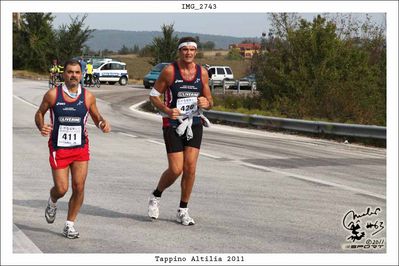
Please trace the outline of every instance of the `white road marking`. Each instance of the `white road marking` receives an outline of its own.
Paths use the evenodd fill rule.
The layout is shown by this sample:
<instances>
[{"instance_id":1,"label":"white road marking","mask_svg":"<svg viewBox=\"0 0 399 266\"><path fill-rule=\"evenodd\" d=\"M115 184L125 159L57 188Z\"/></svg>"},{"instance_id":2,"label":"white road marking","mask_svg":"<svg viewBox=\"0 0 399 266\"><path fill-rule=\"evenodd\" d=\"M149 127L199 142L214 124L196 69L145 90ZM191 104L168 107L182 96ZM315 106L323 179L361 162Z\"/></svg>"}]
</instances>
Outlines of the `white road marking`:
<instances>
[{"instance_id":1,"label":"white road marking","mask_svg":"<svg viewBox=\"0 0 399 266\"><path fill-rule=\"evenodd\" d=\"M118 132L119 134L130 137L135 138L139 137L138 136L126 133L122 132Z\"/></svg>"},{"instance_id":2,"label":"white road marking","mask_svg":"<svg viewBox=\"0 0 399 266\"><path fill-rule=\"evenodd\" d=\"M42 251L32 242L30 238L29 238L24 234L22 230L20 230L14 223L13 226L13 253L42 253Z\"/></svg>"},{"instance_id":3,"label":"white road marking","mask_svg":"<svg viewBox=\"0 0 399 266\"><path fill-rule=\"evenodd\" d=\"M13 96L13 97L31 106L35 108L38 108L38 106L31 103L18 96L14 95Z\"/></svg>"},{"instance_id":4,"label":"white road marking","mask_svg":"<svg viewBox=\"0 0 399 266\"><path fill-rule=\"evenodd\" d=\"M223 157L216 156L211 154L205 153L201 151L200 150L200 155L202 155L206 157L209 157L215 159L220 159Z\"/></svg>"},{"instance_id":5,"label":"white road marking","mask_svg":"<svg viewBox=\"0 0 399 266\"><path fill-rule=\"evenodd\" d=\"M146 139L146 141L152 143L160 145L164 145L164 143L163 142L155 141L157 140Z\"/></svg>"},{"instance_id":6,"label":"white road marking","mask_svg":"<svg viewBox=\"0 0 399 266\"><path fill-rule=\"evenodd\" d=\"M386 196L378 194L368 191L351 187L346 185L336 183L317 179L301 175L283 171L267 167L257 165L240 161L234 161L237 163L241 165L257 169L268 171L295 178L302 180L309 181L338 188L345 190L351 191L356 193L360 193L366 195L381 199L386 200Z\"/></svg>"}]
</instances>

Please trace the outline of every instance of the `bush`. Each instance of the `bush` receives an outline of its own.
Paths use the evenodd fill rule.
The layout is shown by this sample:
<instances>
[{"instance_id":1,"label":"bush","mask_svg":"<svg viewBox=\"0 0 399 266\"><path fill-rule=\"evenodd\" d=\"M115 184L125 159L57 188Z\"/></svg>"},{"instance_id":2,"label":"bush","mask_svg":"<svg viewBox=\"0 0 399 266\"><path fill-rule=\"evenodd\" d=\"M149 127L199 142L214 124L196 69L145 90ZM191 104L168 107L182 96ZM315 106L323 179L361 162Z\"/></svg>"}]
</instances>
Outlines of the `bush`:
<instances>
[{"instance_id":1,"label":"bush","mask_svg":"<svg viewBox=\"0 0 399 266\"><path fill-rule=\"evenodd\" d=\"M255 65L258 90L269 108L289 117L296 118L317 118L323 120L347 123L386 125L386 57L385 38L382 31L378 31L370 25L368 31L376 34L365 37L357 37L353 34L338 36L339 30L334 22L318 16L312 23L302 20L297 23L297 27L290 28L285 33L274 37L266 44L267 50L255 58ZM286 23L276 23L276 25L289 25ZM368 28L364 26L360 29Z\"/></svg>"},{"instance_id":2,"label":"bush","mask_svg":"<svg viewBox=\"0 0 399 266\"><path fill-rule=\"evenodd\" d=\"M231 49L228 54L227 53L226 59L231 60L241 60L243 59L242 56L241 56L239 51L235 49Z\"/></svg>"}]
</instances>

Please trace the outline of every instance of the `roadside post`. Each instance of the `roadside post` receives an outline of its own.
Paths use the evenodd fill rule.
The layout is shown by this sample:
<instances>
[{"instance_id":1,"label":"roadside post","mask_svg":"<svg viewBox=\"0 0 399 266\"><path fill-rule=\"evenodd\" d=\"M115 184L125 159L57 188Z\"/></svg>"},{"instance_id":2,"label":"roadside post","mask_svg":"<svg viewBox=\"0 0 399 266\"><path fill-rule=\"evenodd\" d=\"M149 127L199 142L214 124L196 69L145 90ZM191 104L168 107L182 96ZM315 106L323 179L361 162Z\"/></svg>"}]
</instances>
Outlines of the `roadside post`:
<instances>
[{"instance_id":1,"label":"roadside post","mask_svg":"<svg viewBox=\"0 0 399 266\"><path fill-rule=\"evenodd\" d=\"M251 81L251 93L253 94L255 91L256 87L256 83L253 81Z\"/></svg>"},{"instance_id":2,"label":"roadside post","mask_svg":"<svg viewBox=\"0 0 399 266\"><path fill-rule=\"evenodd\" d=\"M223 90L223 94L225 94L225 78L222 82Z\"/></svg>"}]
</instances>

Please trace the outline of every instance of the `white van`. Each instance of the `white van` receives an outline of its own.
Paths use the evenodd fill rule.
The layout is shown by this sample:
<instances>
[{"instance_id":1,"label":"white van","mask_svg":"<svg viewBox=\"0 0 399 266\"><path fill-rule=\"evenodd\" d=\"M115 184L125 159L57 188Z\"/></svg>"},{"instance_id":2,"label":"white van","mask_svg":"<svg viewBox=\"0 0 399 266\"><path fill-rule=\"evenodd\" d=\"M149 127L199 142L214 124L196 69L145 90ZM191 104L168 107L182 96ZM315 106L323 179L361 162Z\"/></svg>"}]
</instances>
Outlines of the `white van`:
<instances>
[{"instance_id":1,"label":"white van","mask_svg":"<svg viewBox=\"0 0 399 266\"><path fill-rule=\"evenodd\" d=\"M220 85L222 84L223 80L233 80L234 78L233 72L229 66L211 66L208 68L208 72L209 78L213 83L215 85Z\"/></svg>"},{"instance_id":2,"label":"white van","mask_svg":"<svg viewBox=\"0 0 399 266\"><path fill-rule=\"evenodd\" d=\"M107 82L112 85L116 83L117 81L121 85L126 85L128 81L128 74L126 68L126 63L117 61L103 60L102 61L96 62L93 65L93 73L94 75L98 75L100 82Z\"/></svg>"}]
</instances>

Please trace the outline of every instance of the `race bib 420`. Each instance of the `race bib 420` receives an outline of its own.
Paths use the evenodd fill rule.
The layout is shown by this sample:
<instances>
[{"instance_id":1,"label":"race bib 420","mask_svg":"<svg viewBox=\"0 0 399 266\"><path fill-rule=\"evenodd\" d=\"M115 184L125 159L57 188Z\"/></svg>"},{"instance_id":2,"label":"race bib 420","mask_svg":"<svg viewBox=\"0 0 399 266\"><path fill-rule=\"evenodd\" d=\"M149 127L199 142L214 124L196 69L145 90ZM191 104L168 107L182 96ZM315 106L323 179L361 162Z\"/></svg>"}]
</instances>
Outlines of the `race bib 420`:
<instances>
[{"instance_id":1,"label":"race bib 420","mask_svg":"<svg viewBox=\"0 0 399 266\"><path fill-rule=\"evenodd\" d=\"M177 99L177 106L176 106L180 111L181 114L187 116L194 112L196 112L198 108L197 97L187 97L189 98L185 98Z\"/></svg>"}]
</instances>

